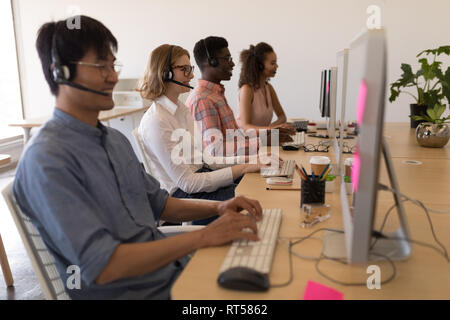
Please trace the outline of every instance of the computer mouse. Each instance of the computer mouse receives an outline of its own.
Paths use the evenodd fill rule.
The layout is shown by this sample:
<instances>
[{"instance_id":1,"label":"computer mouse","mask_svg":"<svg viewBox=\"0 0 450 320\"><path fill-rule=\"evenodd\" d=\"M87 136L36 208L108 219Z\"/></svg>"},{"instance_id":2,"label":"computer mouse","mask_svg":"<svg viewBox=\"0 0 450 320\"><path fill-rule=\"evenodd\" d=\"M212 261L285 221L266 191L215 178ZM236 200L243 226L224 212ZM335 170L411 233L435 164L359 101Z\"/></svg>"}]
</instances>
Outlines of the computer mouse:
<instances>
[{"instance_id":1,"label":"computer mouse","mask_svg":"<svg viewBox=\"0 0 450 320\"><path fill-rule=\"evenodd\" d=\"M267 275L259 272L250 268L244 267L233 267L221 273L218 278L218 282L220 286L229 289L245 291L267 291L270 285L269 280Z\"/></svg>"}]
</instances>

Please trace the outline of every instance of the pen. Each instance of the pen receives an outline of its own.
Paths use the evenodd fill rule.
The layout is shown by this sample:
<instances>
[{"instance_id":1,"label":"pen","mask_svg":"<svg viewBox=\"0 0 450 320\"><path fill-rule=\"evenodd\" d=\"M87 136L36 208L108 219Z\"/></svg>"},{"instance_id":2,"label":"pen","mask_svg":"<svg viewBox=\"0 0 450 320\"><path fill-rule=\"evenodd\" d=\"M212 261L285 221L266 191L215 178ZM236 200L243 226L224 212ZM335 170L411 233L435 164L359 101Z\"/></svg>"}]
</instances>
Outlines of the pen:
<instances>
[{"instance_id":1,"label":"pen","mask_svg":"<svg viewBox=\"0 0 450 320\"><path fill-rule=\"evenodd\" d=\"M332 168L328 168L328 169L325 173L323 177L320 181L324 181L328 175Z\"/></svg>"},{"instance_id":2,"label":"pen","mask_svg":"<svg viewBox=\"0 0 450 320\"><path fill-rule=\"evenodd\" d=\"M320 176L318 180L321 181L322 181L322 178L329 168L330 166L330 164L326 164L328 165L325 167L320 175Z\"/></svg>"},{"instance_id":3,"label":"pen","mask_svg":"<svg viewBox=\"0 0 450 320\"><path fill-rule=\"evenodd\" d=\"M302 167L301 166L302 170L304 173L308 181L309 179L309 178L307 173L303 166Z\"/></svg>"},{"instance_id":4,"label":"pen","mask_svg":"<svg viewBox=\"0 0 450 320\"><path fill-rule=\"evenodd\" d=\"M297 169L299 174L303 180L307 180L307 176L305 176L303 172L301 170L297 164L294 166L296 166L296 170Z\"/></svg>"},{"instance_id":5,"label":"pen","mask_svg":"<svg viewBox=\"0 0 450 320\"><path fill-rule=\"evenodd\" d=\"M302 189L298 188L286 188L280 187L282 188L278 187L279 188L275 187L275 188L270 187L266 187L266 190L285 190L298 191Z\"/></svg>"},{"instance_id":6,"label":"pen","mask_svg":"<svg viewBox=\"0 0 450 320\"><path fill-rule=\"evenodd\" d=\"M312 170L312 180L314 183L315 179L314 170Z\"/></svg>"}]
</instances>

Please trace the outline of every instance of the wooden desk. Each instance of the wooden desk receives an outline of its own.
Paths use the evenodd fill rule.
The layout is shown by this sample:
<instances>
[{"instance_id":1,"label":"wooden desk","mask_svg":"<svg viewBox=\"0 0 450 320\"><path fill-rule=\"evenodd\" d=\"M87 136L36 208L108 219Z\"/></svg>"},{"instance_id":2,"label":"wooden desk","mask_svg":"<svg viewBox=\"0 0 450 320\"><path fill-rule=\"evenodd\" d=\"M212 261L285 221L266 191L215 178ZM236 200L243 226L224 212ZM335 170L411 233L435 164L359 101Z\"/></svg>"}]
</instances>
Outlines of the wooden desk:
<instances>
[{"instance_id":1,"label":"wooden desk","mask_svg":"<svg viewBox=\"0 0 450 320\"><path fill-rule=\"evenodd\" d=\"M391 155L394 158L399 157L413 159L419 158L424 159L450 159L450 142L443 148L425 148L418 145L415 135L415 129L411 129L407 123L390 123L385 127L384 134L389 146Z\"/></svg>"},{"instance_id":2,"label":"wooden desk","mask_svg":"<svg viewBox=\"0 0 450 320\"><path fill-rule=\"evenodd\" d=\"M146 111L149 107L125 107L117 106L112 109L105 111L101 111L99 114L99 121L105 122L115 118L119 118L138 112L142 111ZM43 117L31 119L27 119L13 123L8 126L15 127L21 127L24 131L24 144L30 139L30 132L33 127L39 127L51 118L51 116L46 116L48 117Z\"/></svg>"},{"instance_id":3,"label":"wooden desk","mask_svg":"<svg viewBox=\"0 0 450 320\"><path fill-rule=\"evenodd\" d=\"M450 299L450 265L434 250L413 244L413 253L407 261L395 262L397 274L392 281L382 286L380 290L369 290L366 286L350 287L339 285L321 276L315 269L315 262L301 259L293 255L293 281L287 287L273 288L263 293L242 292L223 289L217 285L218 270L230 246L225 246L198 250L174 285L171 296L175 299L253 299L257 300L270 299L302 299L307 281L312 280L334 288L344 293L344 299ZM338 185L334 193L326 193L326 203L331 205L331 218L311 229L304 229L299 226L302 216L299 207L301 192L265 190L265 181L257 174L246 174L237 189L237 193L259 200L264 208L283 208L282 222L279 235L281 239L277 247L271 272L269 276L271 283L275 284L287 282L289 275L289 257L286 237L303 237L320 228L331 228L342 229L342 218ZM440 157L437 150L435 158L426 158L427 148L412 155L421 156L422 166L405 165L399 151L392 159L402 192L414 198L421 200L428 206L442 210L450 207L450 157L445 158L447 150L439 149L445 154ZM376 262L363 266L349 266L323 260L319 266L321 271L334 278L344 282L366 282L369 276L366 272L368 265L373 264L380 266L382 280L387 279L392 271L388 262ZM415 205L404 203L412 239L435 245L425 213ZM450 214L442 215L430 213L438 239L450 250ZM392 195L387 192L379 192L375 225L378 229L388 208L394 203ZM320 254L322 246L319 232L318 239L308 240L294 247L295 251L303 255L316 256ZM286 159L296 159L298 163L307 164L310 156L318 154L308 154L303 151L279 152ZM386 231L393 231L398 225L396 217L392 217L389 221ZM380 181L386 184L388 180L384 165L382 163ZM387 132L397 132L402 135L403 129L388 125ZM388 141L391 151L399 142L396 136ZM415 150L415 142L410 141L409 148ZM404 134L409 135L409 129L405 128Z\"/></svg>"}]
</instances>

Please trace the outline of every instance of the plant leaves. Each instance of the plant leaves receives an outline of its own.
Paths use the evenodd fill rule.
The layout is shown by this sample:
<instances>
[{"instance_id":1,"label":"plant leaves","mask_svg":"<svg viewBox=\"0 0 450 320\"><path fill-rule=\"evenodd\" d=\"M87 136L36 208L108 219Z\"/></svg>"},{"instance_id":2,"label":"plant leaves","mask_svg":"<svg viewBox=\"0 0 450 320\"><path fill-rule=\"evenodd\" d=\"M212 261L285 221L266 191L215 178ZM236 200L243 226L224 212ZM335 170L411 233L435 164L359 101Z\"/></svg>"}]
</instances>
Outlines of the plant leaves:
<instances>
[{"instance_id":1,"label":"plant leaves","mask_svg":"<svg viewBox=\"0 0 450 320\"><path fill-rule=\"evenodd\" d=\"M441 89L442 88L440 88L433 90L428 90L426 93L424 90L423 96L424 104L429 107L434 106L437 104L440 104L440 102L443 97L444 96L440 93Z\"/></svg>"},{"instance_id":2,"label":"plant leaves","mask_svg":"<svg viewBox=\"0 0 450 320\"><path fill-rule=\"evenodd\" d=\"M445 106L443 105L435 105L434 110L436 115L436 119L440 119L445 110Z\"/></svg>"},{"instance_id":3,"label":"plant leaves","mask_svg":"<svg viewBox=\"0 0 450 320\"><path fill-rule=\"evenodd\" d=\"M438 118L436 115L435 110L436 109L428 107L426 112L430 118L430 119L434 120Z\"/></svg>"},{"instance_id":4,"label":"plant leaves","mask_svg":"<svg viewBox=\"0 0 450 320\"><path fill-rule=\"evenodd\" d=\"M391 103L396 100L396 99L399 95L400 91L395 90L391 85L391 94L389 98L389 100Z\"/></svg>"},{"instance_id":5,"label":"plant leaves","mask_svg":"<svg viewBox=\"0 0 450 320\"><path fill-rule=\"evenodd\" d=\"M402 63L401 68L401 69L403 72L400 79L398 81L400 84L405 85L409 83L411 83L415 84L415 78L416 78L412 71L411 65Z\"/></svg>"},{"instance_id":6,"label":"plant leaves","mask_svg":"<svg viewBox=\"0 0 450 320\"><path fill-rule=\"evenodd\" d=\"M437 53L438 56L443 53L447 54L445 55L450 55L450 46L442 46L438 48Z\"/></svg>"},{"instance_id":7,"label":"plant leaves","mask_svg":"<svg viewBox=\"0 0 450 320\"><path fill-rule=\"evenodd\" d=\"M429 122L433 122L433 121L429 116L425 115L423 116L410 116L413 120L418 121L423 120Z\"/></svg>"},{"instance_id":8,"label":"plant leaves","mask_svg":"<svg viewBox=\"0 0 450 320\"><path fill-rule=\"evenodd\" d=\"M442 77L441 81L442 87L442 94L446 97L448 102L450 103L450 67L448 67L445 73Z\"/></svg>"}]
</instances>

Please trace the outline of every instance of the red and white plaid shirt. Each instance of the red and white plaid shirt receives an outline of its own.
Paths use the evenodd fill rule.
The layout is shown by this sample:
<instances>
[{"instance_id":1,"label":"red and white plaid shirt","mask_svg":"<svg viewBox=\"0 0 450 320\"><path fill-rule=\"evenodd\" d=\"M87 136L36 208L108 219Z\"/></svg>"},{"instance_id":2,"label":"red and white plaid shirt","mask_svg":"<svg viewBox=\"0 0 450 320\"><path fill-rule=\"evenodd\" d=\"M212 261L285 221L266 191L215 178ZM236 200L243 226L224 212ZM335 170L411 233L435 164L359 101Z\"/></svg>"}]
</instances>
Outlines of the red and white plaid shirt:
<instances>
[{"instance_id":1,"label":"red and white plaid shirt","mask_svg":"<svg viewBox=\"0 0 450 320\"><path fill-rule=\"evenodd\" d=\"M225 90L223 85L213 83L199 78L197 87L191 91L186 103L197 124L201 129L204 147L211 147L211 154L215 156L249 155L256 154L258 149L258 139L256 130L248 131L244 133L237 124L232 110L229 106L224 94ZM223 138L223 144L218 145L215 136L220 132Z\"/></svg>"}]
</instances>

